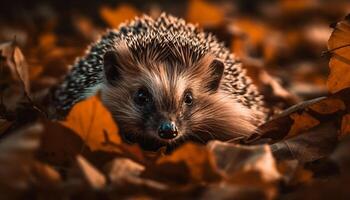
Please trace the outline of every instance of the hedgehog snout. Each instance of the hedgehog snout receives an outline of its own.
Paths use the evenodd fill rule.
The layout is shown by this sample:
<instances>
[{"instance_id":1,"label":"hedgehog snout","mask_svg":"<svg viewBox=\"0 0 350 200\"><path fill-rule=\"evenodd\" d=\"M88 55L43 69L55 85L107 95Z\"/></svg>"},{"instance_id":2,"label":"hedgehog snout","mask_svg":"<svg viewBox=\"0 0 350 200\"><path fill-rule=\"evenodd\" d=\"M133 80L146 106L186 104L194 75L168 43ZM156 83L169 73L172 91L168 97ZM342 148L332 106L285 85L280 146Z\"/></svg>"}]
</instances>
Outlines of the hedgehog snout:
<instances>
[{"instance_id":1,"label":"hedgehog snout","mask_svg":"<svg viewBox=\"0 0 350 200\"><path fill-rule=\"evenodd\" d=\"M170 121L165 121L161 123L158 129L158 134L160 138L169 140L172 139L176 138L178 135L178 129L175 123L176 122Z\"/></svg>"}]
</instances>

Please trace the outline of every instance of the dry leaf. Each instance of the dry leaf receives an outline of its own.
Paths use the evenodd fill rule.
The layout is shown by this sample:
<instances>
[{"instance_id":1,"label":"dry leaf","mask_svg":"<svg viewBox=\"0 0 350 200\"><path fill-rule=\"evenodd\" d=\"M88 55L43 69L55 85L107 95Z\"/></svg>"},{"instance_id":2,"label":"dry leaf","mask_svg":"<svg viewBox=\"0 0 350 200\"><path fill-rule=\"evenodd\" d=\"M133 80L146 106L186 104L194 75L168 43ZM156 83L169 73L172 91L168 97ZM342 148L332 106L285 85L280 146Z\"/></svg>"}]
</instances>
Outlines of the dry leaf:
<instances>
[{"instance_id":1,"label":"dry leaf","mask_svg":"<svg viewBox=\"0 0 350 200\"><path fill-rule=\"evenodd\" d=\"M4 133L9 127L12 127L10 126L14 123L9 121L8 121L4 119L0 119L0 135Z\"/></svg>"},{"instance_id":2,"label":"dry leaf","mask_svg":"<svg viewBox=\"0 0 350 200\"><path fill-rule=\"evenodd\" d=\"M34 124L34 125L27 127L12 133L7 137L3 138L0 142L0 185L19 189L23 189L27 187L30 179L29 174L31 165L34 161L34 151L39 147L40 143L40 137L43 130L43 126L39 124Z\"/></svg>"},{"instance_id":3,"label":"dry leaf","mask_svg":"<svg viewBox=\"0 0 350 200\"><path fill-rule=\"evenodd\" d=\"M200 25L203 26L217 26L224 22L224 14L222 10L222 8L215 6L215 5L204 0L191 0L189 3L187 13L187 19L189 22L202 24Z\"/></svg>"},{"instance_id":4,"label":"dry leaf","mask_svg":"<svg viewBox=\"0 0 350 200\"><path fill-rule=\"evenodd\" d=\"M249 18L242 18L233 22L233 24L236 28L240 30L247 35L247 42L249 43L248 46L251 45L254 47L254 48L263 43L263 42L266 38L265 37L269 32L269 31L268 27L267 27L260 22L250 20Z\"/></svg>"},{"instance_id":5,"label":"dry leaf","mask_svg":"<svg viewBox=\"0 0 350 200\"><path fill-rule=\"evenodd\" d=\"M213 141L208 144L208 148L213 152L217 165L226 175L228 177L232 176L236 173L249 172L259 172L261 177L264 182L274 182L280 179L280 175L277 170L275 161L273 157L270 149L268 145L250 146L245 146L233 144L217 141Z\"/></svg>"},{"instance_id":6,"label":"dry leaf","mask_svg":"<svg viewBox=\"0 0 350 200\"><path fill-rule=\"evenodd\" d=\"M118 133L118 129L110 113L104 106L97 96L93 96L75 105L70 112L65 120L66 121L61 122L63 125L73 130L86 144L92 151L100 150L112 152L116 150L112 146L104 145L105 139L105 134L107 134L110 142L117 144L121 143L121 139Z\"/></svg>"},{"instance_id":7,"label":"dry leaf","mask_svg":"<svg viewBox=\"0 0 350 200\"><path fill-rule=\"evenodd\" d=\"M75 158L79 153L83 153L82 148L84 144L81 138L77 135L70 129L57 122L45 121L43 122L45 129L44 133L42 134L40 147L37 154L40 160L55 165L66 167L70 166L74 162Z\"/></svg>"},{"instance_id":8,"label":"dry leaf","mask_svg":"<svg viewBox=\"0 0 350 200\"><path fill-rule=\"evenodd\" d=\"M260 134L253 134L253 135L241 142L244 144L250 144L273 143L286 140L284 139L292 138L298 135L303 134L308 130L316 126L340 120L345 111L349 109L348 99L350 98L350 88L341 91L328 97L322 97L303 102L293 106L279 114L269 121L263 124L258 129Z\"/></svg>"},{"instance_id":9,"label":"dry leaf","mask_svg":"<svg viewBox=\"0 0 350 200\"><path fill-rule=\"evenodd\" d=\"M287 136L287 138L289 138L301 133L313 127L314 127L320 123L319 121L306 112L304 112L300 114L296 113L291 114L290 116L294 121L293 125L291 127Z\"/></svg>"},{"instance_id":10,"label":"dry leaf","mask_svg":"<svg viewBox=\"0 0 350 200\"><path fill-rule=\"evenodd\" d=\"M32 167L31 172L32 176L33 176L36 183L39 187L49 187L53 185L57 185L58 183L62 181L61 178L60 174L53 168L49 165L43 163L37 162L35 162Z\"/></svg>"},{"instance_id":11,"label":"dry leaf","mask_svg":"<svg viewBox=\"0 0 350 200\"><path fill-rule=\"evenodd\" d=\"M197 144L187 143L175 150L171 155L162 157L156 161L156 165L152 167L151 171L146 170L145 174L150 173L151 175L163 180L180 183L186 183L190 181L200 182L203 181L213 181L218 180L220 176L216 169L214 159L212 155L205 146L201 146Z\"/></svg>"},{"instance_id":12,"label":"dry leaf","mask_svg":"<svg viewBox=\"0 0 350 200\"><path fill-rule=\"evenodd\" d=\"M2 99L0 104L3 104L7 110L14 111L19 103L24 99L30 94L30 87L29 80L28 67L24 57L21 51L17 45L13 42L6 43L0 44L0 56L3 60L0 63L0 71L1 69L0 78L0 84L1 90L0 95Z\"/></svg>"},{"instance_id":13,"label":"dry leaf","mask_svg":"<svg viewBox=\"0 0 350 200\"><path fill-rule=\"evenodd\" d=\"M56 47L57 37L53 33L50 32L42 34L39 38L39 44L40 48L44 49L45 50L49 50L55 47Z\"/></svg>"},{"instance_id":14,"label":"dry leaf","mask_svg":"<svg viewBox=\"0 0 350 200\"><path fill-rule=\"evenodd\" d=\"M120 23L124 22L124 21L133 19L133 18L139 14L139 11L135 8L127 4L122 4L117 7L113 9L113 8L106 7L104 6L100 8L100 14L102 18L110 27L117 28L120 26Z\"/></svg>"},{"instance_id":15,"label":"dry leaf","mask_svg":"<svg viewBox=\"0 0 350 200\"><path fill-rule=\"evenodd\" d=\"M247 186L225 183L220 183L222 184L211 185L207 188L206 189L200 199L203 200L214 200L212 199L218 200L239 199L245 200L254 199L271 199L263 188L256 187L251 185Z\"/></svg>"},{"instance_id":16,"label":"dry leaf","mask_svg":"<svg viewBox=\"0 0 350 200\"><path fill-rule=\"evenodd\" d=\"M350 135L350 114L347 114L343 116L342 119L341 123L340 136L338 137L342 138L346 136Z\"/></svg>"},{"instance_id":17,"label":"dry leaf","mask_svg":"<svg viewBox=\"0 0 350 200\"><path fill-rule=\"evenodd\" d=\"M309 106L310 109L317 112L321 114L331 114L337 112L341 110L345 110L345 106L344 102L340 99L334 98L328 98L323 100L322 100L314 104Z\"/></svg>"},{"instance_id":18,"label":"dry leaf","mask_svg":"<svg viewBox=\"0 0 350 200\"><path fill-rule=\"evenodd\" d=\"M338 22L328 42L328 48L331 53L331 58L329 64L330 70L330 74L327 82L328 88L331 93L334 93L343 89L350 86L350 27L350 14L342 21Z\"/></svg>"},{"instance_id":19,"label":"dry leaf","mask_svg":"<svg viewBox=\"0 0 350 200\"><path fill-rule=\"evenodd\" d=\"M285 160L278 163L278 169L282 176L284 183L289 185L290 186L296 186L299 184L304 184L310 182L312 179L312 172L304 169L298 160Z\"/></svg>"},{"instance_id":20,"label":"dry leaf","mask_svg":"<svg viewBox=\"0 0 350 200\"><path fill-rule=\"evenodd\" d=\"M94 26L94 25L91 19L88 18L83 16L76 16L73 21L76 28L84 37L90 41L96 41L102 32L102 30L101 30Z\"/></svg>"},{"instance_id":21,"label":"dry leaf","mask_svg":"<svg viewBox=\"0 0 350 200\"><path fill-rule=\"evenodd\" d=\"M275 143L271 145L271 148L275 158L278 160L286 160L295 159L303 163L308 162L314 161L318 159L322 158L330 154L334 149L337 142L337 128L333 122L327 122L329 123L324 123L309 130L305 131L301 134Z\"/></svg>"},{"instance_id":22,"label":"dry leaf","mask_svg":"<svg viewBox=\"0 0 350 200\"><path fill-rule=\"evenodd\" d=\"M106 185L106 180L105 176L89 163L86 159L79 155L76 157L77 163L85 179L90 186L96 190L101 189Z\"/></svg>"},{"instance_id":23,"label":"dry leaf","mask_svg":"<svg viewBox=\"0 0 350 200\"><path fill-rule=\"evenodd\" d=\"M109 178L113 183L119 184L123 184L128 178L133 177L137 177L144 171L145 167L129 159L123 158L119 158L121 159L116 159L114 160L106 166L108 172Z\"/></svg>"}]
</instances>

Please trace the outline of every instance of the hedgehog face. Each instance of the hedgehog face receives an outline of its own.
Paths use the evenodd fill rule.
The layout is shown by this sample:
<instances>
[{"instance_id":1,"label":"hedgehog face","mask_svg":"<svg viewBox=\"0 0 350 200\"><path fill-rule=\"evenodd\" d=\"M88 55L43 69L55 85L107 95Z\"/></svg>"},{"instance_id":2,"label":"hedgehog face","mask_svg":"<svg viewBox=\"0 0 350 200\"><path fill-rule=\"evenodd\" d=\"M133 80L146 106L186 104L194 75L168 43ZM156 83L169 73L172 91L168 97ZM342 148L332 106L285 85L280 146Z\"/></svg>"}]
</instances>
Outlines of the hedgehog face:
<instances>
[{"instance_id":1,"label":"hedgehog face","mask_svg":"<svg viewBox=\"0 0 350 200\"><path fill-rule=\"evenodd\" d=\"M251 112L219 89L221 79L224 69L224 64L209 55L202 56L195 60L182 60L170 56L165 59L144 59L135 57L127 48L118 48L118 51L108 52L104 57L105 84L102 90L102 99L104 103L111 112L120 129L120 133L127 141L139 143L144 149L155 150L165 145L171 149L185 141L190 140L204 143L211 139L217 139L226 140L252 131L254 127L251 123Z\"/></svg>"}]
</instances>

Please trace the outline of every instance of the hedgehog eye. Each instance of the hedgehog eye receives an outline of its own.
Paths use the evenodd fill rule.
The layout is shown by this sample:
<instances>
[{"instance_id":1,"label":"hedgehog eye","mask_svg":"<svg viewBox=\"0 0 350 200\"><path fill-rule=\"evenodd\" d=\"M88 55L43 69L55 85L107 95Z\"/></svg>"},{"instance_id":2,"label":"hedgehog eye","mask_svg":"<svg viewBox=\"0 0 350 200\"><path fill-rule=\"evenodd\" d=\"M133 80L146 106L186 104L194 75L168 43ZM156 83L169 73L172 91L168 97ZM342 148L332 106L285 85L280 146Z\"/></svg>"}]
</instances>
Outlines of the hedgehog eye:
<instances>
[{"instance_id":1,"label":"hedgehog eye","mask_svg":"<svg viewBox=\"0 0 350 200\"><path fill-rule=\"evenodd\" d=\"M192 106L193 101L193 97L191 92L186 92L184 96L184 102L185 104L190 106L191 104Z\"/></svg>"},{"instance_id":2,"label":"hedgehog eye","mask_svg":"<svg viewBox=\"0 0 350 200\"><path fill-rule=\"evenodd\" d=\"M152 99L151 95L148 91L148 90L144 88L140 88L136 93L134 99L135 103L140 106L143 106L152 101Z\"/></svg>"}]
</instances>

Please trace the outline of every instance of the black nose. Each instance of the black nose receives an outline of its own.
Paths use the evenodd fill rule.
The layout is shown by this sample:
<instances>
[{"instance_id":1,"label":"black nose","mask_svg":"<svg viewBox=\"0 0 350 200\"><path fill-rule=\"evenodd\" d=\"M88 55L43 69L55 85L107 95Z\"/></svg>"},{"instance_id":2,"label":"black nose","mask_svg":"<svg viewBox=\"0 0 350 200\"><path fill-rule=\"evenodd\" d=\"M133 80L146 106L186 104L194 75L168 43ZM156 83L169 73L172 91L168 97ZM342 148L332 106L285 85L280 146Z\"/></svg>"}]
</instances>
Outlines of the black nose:
<instances>
[{"instance_id":1,"label":"black nose","mask_svg":"<svg viewBox=\"0 0 350 200\"><path fill-rule=\"evenodd\" d=\"M161 138L166 139L171 139L175 138L178 134L177 128L174 122L170 122L170 121L168 122L163 122L160 126L158 130L158 134Z\"/></svg>"}]
</instances>

